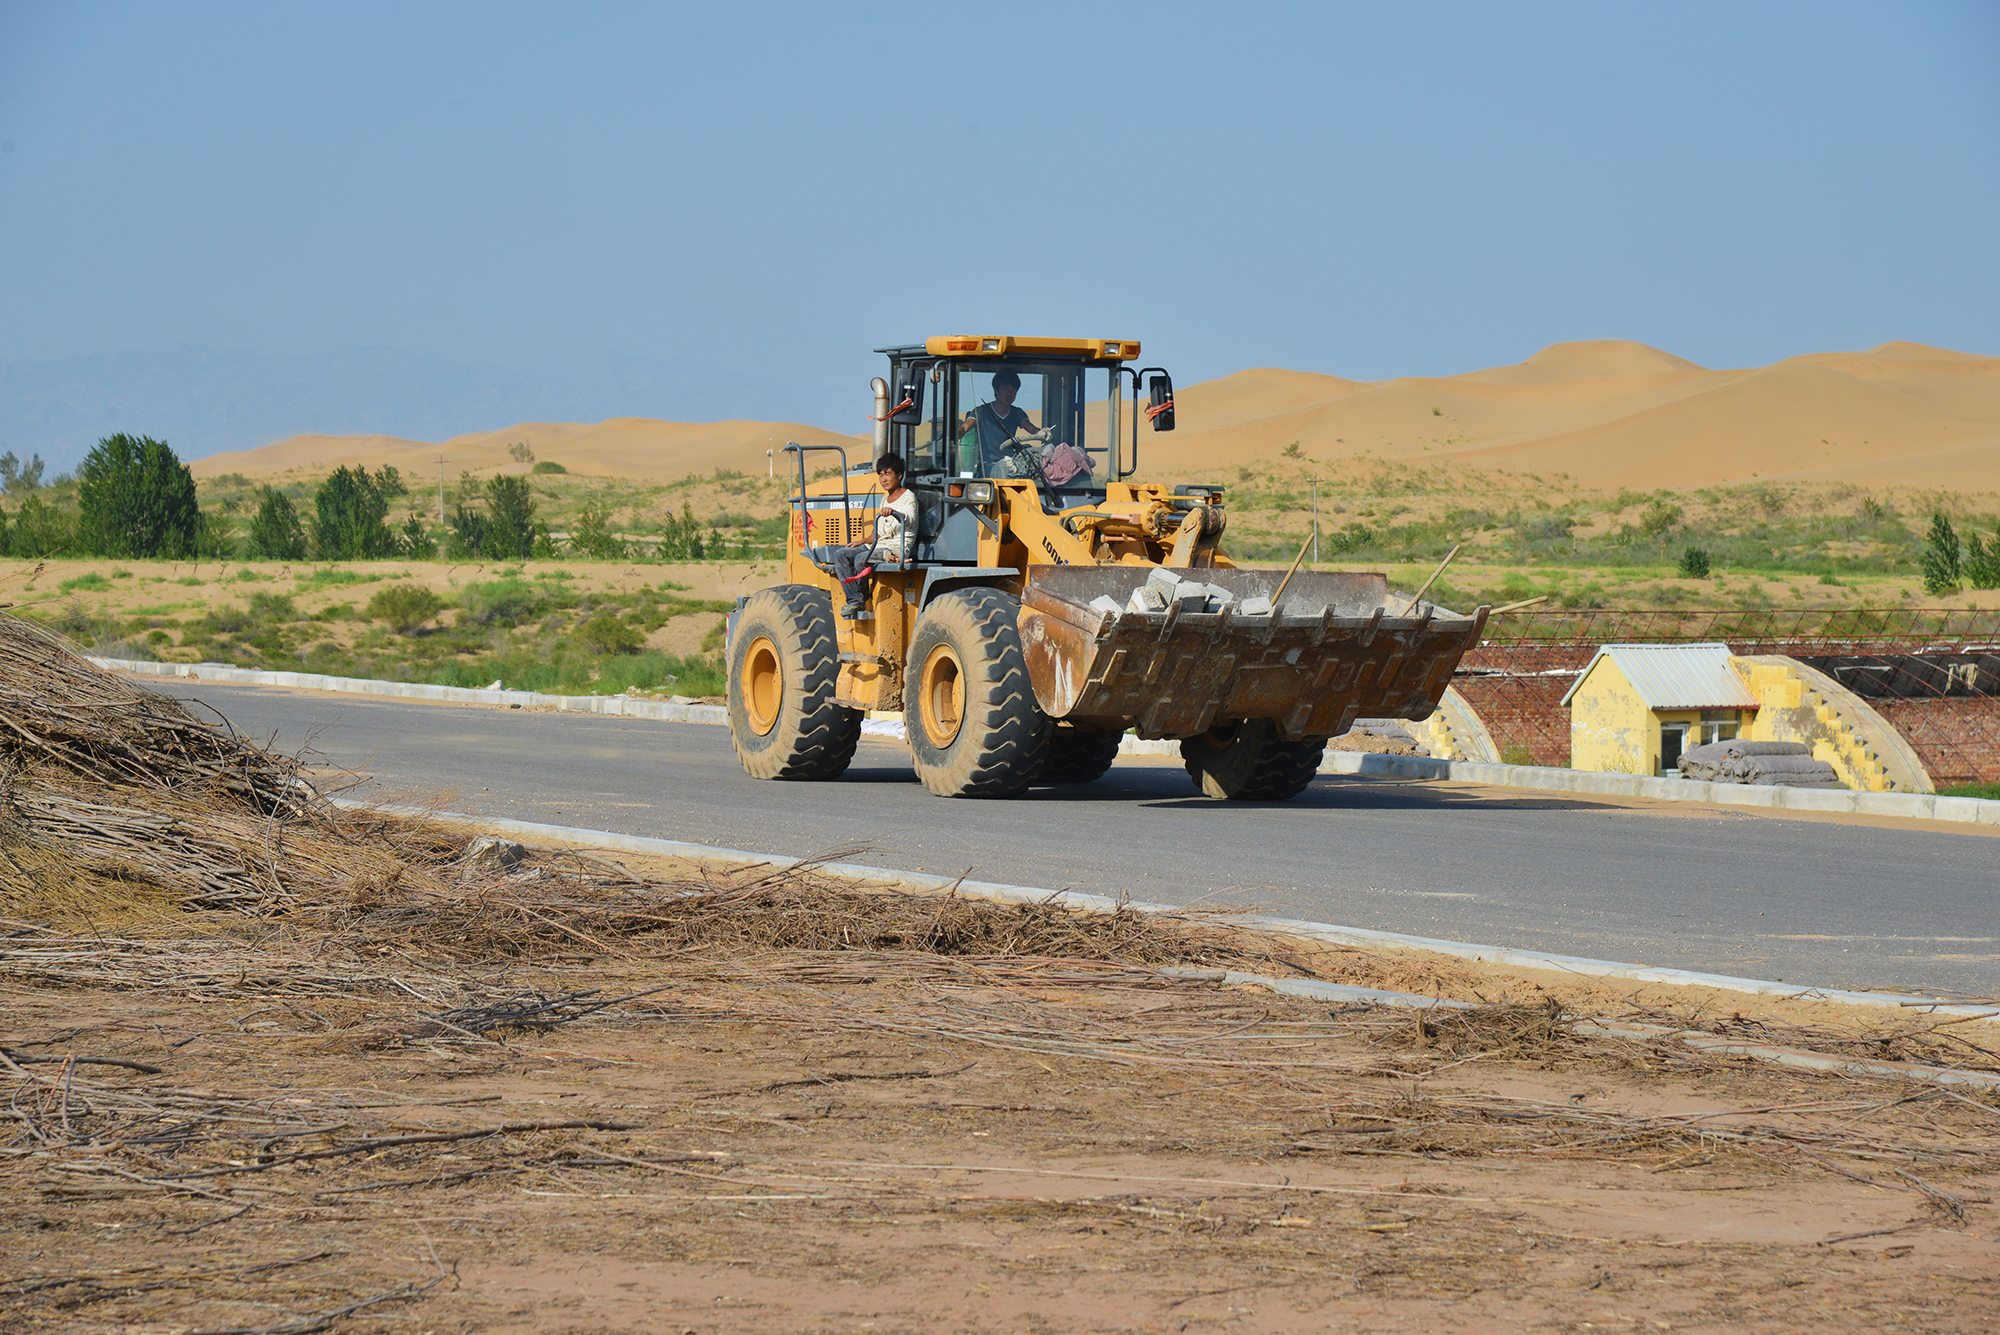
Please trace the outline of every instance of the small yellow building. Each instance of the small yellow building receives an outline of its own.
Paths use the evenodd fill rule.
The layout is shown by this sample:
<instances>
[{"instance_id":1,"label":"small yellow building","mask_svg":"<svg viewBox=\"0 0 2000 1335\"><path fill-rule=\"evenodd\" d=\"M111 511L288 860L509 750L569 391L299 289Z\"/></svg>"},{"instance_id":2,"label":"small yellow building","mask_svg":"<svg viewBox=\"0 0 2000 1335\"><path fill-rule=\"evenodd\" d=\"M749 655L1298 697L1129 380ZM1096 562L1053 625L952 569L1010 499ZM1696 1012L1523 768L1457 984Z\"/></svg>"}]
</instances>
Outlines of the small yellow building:
<instances>
[{"instance_id":1,"label":"small yellow building","mask_svg":"<svg viewBox=\"0 0 2000 1335\"><path fill-rule=\"evenodd\" d=\"M1732 666L1730 647L1721 643L1665 645L1602 645L1561 702L1571 710L1571 766L1578 770L1658 775L1677 772L1681 752L1694 746L1733 738L1753 722L1760 702Z\"/></svg>"}]
</instances>

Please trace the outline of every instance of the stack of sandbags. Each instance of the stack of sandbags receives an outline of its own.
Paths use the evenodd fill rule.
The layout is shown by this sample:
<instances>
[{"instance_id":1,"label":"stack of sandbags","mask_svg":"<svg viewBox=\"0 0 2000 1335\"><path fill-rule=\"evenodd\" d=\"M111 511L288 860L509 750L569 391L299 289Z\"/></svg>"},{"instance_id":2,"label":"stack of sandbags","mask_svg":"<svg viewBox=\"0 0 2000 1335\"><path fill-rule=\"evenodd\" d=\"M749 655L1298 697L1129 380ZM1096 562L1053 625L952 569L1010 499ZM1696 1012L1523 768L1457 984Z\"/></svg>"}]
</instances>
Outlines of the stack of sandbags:
<instances>
[{"instance_id":1,"label":"stack of sandbags","mask_svg":"<svg viewBox=\"0 0 2000 1335\"><path fill-rule=\"evenodd\" d=\"M1734 739L1695 747L1683 753L1679 762L1682 777L1701 781L1812 788L1844 788L1830 764L1813 758L1810 746L1801 743Z\"/></svg>"}]
</instances>

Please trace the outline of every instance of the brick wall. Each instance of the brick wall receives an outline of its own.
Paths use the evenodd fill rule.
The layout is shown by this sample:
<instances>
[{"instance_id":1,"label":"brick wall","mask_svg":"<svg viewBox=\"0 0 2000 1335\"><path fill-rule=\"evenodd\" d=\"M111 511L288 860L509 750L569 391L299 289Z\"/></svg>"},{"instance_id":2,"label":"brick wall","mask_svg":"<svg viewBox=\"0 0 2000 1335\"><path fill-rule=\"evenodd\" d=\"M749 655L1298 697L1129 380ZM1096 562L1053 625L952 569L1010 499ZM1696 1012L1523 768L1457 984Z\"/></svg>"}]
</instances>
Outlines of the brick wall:
<instances>
[{"instance_id":1,"label":"brick wall","mask_svg":"<svg viewBox=\"0 0 2000 1335\"><path fill-rule=\"evenodd\" d=\"M1973 782L2000 782L2000 700L1990 696L1944 697L1924 699L1876 699L1869 702L1916 751L1936 787Z\"/></svg>"},{"instance_id":2,"label":"brick wall","mask_svg":"<svg viewBox=\"0 0 2000 1335\"><path fill-rule=\"evenodd\" d=\"M1572 675L1507 676L1460 673L1451 682L1478 715L1504 757L1511 746L1524 746L1537 766L1566 767L1570 762L1570 714L1560 702L1576 678Z\"/></svg>"}]
</instances>

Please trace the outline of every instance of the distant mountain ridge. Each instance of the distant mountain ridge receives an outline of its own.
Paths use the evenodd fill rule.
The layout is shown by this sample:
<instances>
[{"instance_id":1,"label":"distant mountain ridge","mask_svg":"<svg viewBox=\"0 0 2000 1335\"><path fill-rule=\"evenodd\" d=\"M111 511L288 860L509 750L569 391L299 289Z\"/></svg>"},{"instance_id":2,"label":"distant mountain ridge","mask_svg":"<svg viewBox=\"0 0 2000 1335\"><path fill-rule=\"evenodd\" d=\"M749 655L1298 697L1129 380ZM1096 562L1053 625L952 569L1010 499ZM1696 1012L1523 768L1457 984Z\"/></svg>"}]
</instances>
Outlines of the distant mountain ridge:
<instances>
[{"instance_id":1,"label":"distant mountain ridge","mask_svg":"<svg viewBox=\"0 0 2000 1335\"><path fill-rule=\"evenodd\" d=\"M326 355L282 356L194 347L76 356L45 362L0 362L0 452L41 453L54 471L69 469L101 437L120 430L167 439L183 459L258 448L299 434L383 434L419 440L449 438L476 426L525 421L574 421L640 414L684 421L751 417L836 423L851 430L866 406L865 382L857 386L694 363L610 357L526 369L376 348L348 348Z\"/></svg>"}]
</instances>

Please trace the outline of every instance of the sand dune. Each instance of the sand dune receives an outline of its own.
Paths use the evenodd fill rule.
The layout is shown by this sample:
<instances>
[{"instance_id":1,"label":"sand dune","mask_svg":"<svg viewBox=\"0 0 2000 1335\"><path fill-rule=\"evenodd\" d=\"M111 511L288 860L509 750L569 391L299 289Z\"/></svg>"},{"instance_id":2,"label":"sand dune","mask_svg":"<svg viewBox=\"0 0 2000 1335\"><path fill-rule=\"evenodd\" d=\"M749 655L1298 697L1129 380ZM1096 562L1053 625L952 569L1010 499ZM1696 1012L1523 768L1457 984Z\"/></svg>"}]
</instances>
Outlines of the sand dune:
<instances>
[{"instance_id":1,"label":"sand dune","mask_svg":"<svg viewBox=\"0 0 2000 1335\"><path fill-rule=\"evenodd\" d=\"M1266 464L1295 443L1305 459L1335 467L1382 461L1545 478L1560 474L1594 488L1685 488L1763 480L1844 481L1871 486L1947 487L1963 491L2000 491L2000 359L1896 341L1865 352L1810 354L1752 370L1712 370L1642 343L1596 341L1555 344L1520 363L1460 375L1359 382L1319 373L1259 368L1177 390L1179 430L1167 436L1140 432L1144 475L1198 478ZM791 440L866 450L865 440L793 424L746 421L689 424L621 417L593 425L529 423L432 444L379 436L301 436L255 451L210 457L192 465L199 477L237 471L257 478L295 469L319 473L344 463L389 464L428 475L442 451L448 472L517 469L506 448L518 440L577 474L671 479L720 467L751 471L764 465L764 450Z\"/></svg>"},{"instance_id":2,"label":"sand dune","mask_svg":"<svg viewBox=\"0 0 2000 1335\"><path fill-rule=\"evenodd\" d=\"M189 465L197 478L236 473L260 480L292 471L316 475L344 465L395 466L407 474L434 476L442 453L447 474L525 471L527 466L514 460L508 446L525 441L536 459L561 463L568 472L588 476L673 479L720 468L751 472L767 468L766 449L781 451L786 443L845 446L851 456L868 448L863 437L847 438L810 426L779 422L732 421L692 424L636 418L616 418L595 424L523 423L497 431L470 433L436 444L383 436L298 436L261 449L208 456ZM775 461L782 471L786 458L779 452Z\"/></svg>"},{"instance_id":3,"label":"sand dune","mask_svg":"<svg viewBox=\"0 0 2000 1335\"><path fill-rule=\"evenodd\" d=\"M1339 466L1374 460L1547 477L1562 474L1593 488L1683 488L1774 479L2000 491L2000 359L1894 342L1864 353L1815 354L1749 370L1710 370L1639 343L1595 342L1556 345L1517 365L1451 377L1411 378L1364 384L1283 371L1255 370L1179 389L1177 433L1140 438L1147 472L1207 473L1275 456L1293 443L1311 460Z\"/></svg>"}]
</instances>

